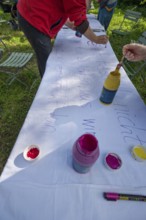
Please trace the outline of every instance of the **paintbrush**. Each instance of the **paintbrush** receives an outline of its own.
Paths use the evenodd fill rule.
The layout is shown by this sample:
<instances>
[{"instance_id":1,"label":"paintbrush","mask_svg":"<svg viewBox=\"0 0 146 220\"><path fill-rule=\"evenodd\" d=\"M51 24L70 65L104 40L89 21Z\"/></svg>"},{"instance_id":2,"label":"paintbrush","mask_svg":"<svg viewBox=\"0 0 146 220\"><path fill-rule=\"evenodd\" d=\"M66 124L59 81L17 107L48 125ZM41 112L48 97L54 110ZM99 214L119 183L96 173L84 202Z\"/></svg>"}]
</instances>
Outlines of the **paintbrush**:
<instances>
[{"instance_id":1,"label":"paintbrush","mask_svg":"<svg viewBox=\"0 0 146 220\"><path fill-rule=\"evenodd\" d=\"M125 57L124 55L118 64L117 63L116 70L119 70L123 64L123 62Z\"/></svg>"}]
</instances>

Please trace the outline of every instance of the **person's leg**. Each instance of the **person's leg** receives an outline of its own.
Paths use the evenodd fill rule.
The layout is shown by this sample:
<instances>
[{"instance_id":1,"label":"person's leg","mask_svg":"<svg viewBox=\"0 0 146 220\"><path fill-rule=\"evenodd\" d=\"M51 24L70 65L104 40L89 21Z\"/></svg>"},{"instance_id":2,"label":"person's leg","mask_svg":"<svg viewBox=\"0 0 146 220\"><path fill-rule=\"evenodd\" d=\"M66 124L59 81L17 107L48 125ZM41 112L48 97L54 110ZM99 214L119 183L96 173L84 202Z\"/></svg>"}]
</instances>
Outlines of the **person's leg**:
<instances>
[{"instance_id":1,"label":"person's leg","mask_svg":"<svg viewBox=\"0 0 146 220\"><path fill-rule=\"evenodd\" d=\"M106 9L104 8L100 8L98 12L97 20L99 20L100 24L104 26L105 30L107 29L106 19L107 13Z\"/></svg>"},{"instance_id":2,"label":"person's leg","mask_svg":"<svg viewBox=\"0 0 146 220\"><path fill-rule=\"evenodd\" d=\"M109 12L108 12L106 17L105 20L105 29L107 30L109 26L113 15L113 11Z\"/></svg>"},{"instance_id":3,"label":"person's leg","mask_svg":"<svg viewBox=\"0 0 146 220\"><path fill-rule=\"evenodd\" d=\"M36 55L39 71L42 78L45 71L46 64L48 57L52 50L52 46L51 39L46 35L42 33L35 28L31 25L18 13L18 23L19 21L20 28L24 33L34 50L36 54Z\"/></svg>"}]
</instances>

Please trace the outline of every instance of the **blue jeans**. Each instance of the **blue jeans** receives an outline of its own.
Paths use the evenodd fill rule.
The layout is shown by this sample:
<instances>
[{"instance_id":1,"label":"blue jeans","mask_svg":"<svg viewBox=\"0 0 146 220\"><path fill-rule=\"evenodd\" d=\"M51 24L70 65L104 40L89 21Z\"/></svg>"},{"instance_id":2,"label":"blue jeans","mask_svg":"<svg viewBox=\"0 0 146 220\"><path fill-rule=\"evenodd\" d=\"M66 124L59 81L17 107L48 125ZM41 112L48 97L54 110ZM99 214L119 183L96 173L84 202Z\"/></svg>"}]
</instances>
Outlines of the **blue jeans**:
<instances>
[{"instance_id":1,"label":"blue jeans","mask_svg":"<svg viewBox=\"0 0 146 220\"><path fill-rule=\"evenodd\" d=\"M18 12L18 20L20 28L24 33L31 45L35 52L37 60L38 67L41 77L43 77L43 73L44 75L47 60L52 50L52 47L51 38L38 30L35 28L24 19Z\"/></svg>"},{"instance_id":2,"label":"blue jeans","mask_svg":"<svg viewBox=\"0 0 146 220\"><path fill-rule=\"evenodd\" d=\"M114 10L113 10L110 12L109 12L104 8L99 8L97 20L99 20L100 24L101 22L101 25L105 26L104 27L106 31L108 27L112 18Z\"/></svg>"}]
</instances>

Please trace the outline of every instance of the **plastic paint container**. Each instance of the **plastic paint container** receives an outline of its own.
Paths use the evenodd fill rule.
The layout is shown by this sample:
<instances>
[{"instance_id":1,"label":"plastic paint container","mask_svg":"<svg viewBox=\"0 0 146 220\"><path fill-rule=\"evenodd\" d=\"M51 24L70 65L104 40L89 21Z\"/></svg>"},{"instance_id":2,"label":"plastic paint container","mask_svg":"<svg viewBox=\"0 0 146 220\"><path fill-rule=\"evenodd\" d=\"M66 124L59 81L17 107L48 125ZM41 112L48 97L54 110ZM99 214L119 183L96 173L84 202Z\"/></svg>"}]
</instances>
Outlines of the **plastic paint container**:
<instances>
[{"instance_id":1,"label":"plastic paint container","mask_svg":"<svg viewBox=\"0 0 146 220\"><path fill-rule=\"evenodd\" d=\"M115 96L120 84L120 73L118 68L116 68L116 70L112 72L110 72L110 73L107 77L104 83L104 84L99 100L100 98L100 101L104 104L111 104Z\"/></svg>"},{"instance_id":2,"label":"plastic paint container","mask_svg":"<svg viewBox=\"0 0 146 220\"><path fill-rule=\"evenodd\" d=\"M117 154L113 153L110 153L105 156L105 161L104 161L107 168L111 170L118 170L122 165L122 160L121 159Z\"/></svg>"},{"instance_id":3,"label":"plastic paint container","mask_svg":"<svg viewBox=\"0 0 146 220\"><path fill-rule=\"evenodd\" d=\"M143 162L141 161L146 161L146 147L139 145L135 146L132 148L132 155L134 158L135 159L138 161Z\"/></svg>"},{"instance_id":4,"label":"plastic paint container","mask_svg":"<svg viewBox=\"0 0 146 220\"><path fill-rule=\"evenodd\" d=\"M40 150L38 146L34 145L29 145L31 146L26 147L23 153L24 160L25 159L29 161L33 161L38 158L39 154L40 154Z\"/></svg>"},{"instance_id":5,"label":"plastic paint container","mask_svg":"<svg viewBox=\"0 0 146 220\"><path fill-rule=\"evenodd\" d=\"M89 172L93 164L95 163L99 156L100 152L99 153L99 148L98 141L94 135L87 133L88 134L84 134L78 138L76 142L74 143L73 148L73 152L72 150L73 156L73 167L77 172L81 173L85 173Z\"/></svg>"}]
</instances>

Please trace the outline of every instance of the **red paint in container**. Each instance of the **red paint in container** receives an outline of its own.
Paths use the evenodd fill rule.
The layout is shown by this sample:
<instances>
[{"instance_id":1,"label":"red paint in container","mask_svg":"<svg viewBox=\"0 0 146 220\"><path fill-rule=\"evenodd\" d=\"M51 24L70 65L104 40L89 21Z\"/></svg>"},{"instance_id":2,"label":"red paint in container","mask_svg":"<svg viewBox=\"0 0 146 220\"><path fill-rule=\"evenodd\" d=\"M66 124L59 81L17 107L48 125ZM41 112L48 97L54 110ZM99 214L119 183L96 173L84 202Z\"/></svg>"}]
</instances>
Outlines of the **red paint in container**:
<instances>
[{"instance_id":1,"label":"red paint in container","mask_svg":"<svg viewBox=\"0 0 146 220\"><path fill-rule=\"evenodd\" d=\"M27 157L31 157L29 158L34 159L39 155L39 149L35 147L33 148L31 148L27 153Z\"/></svg>"},{"instance_id":2,"label":"red paint in container","mask_svg":"<svg viewBox=\"0 0 146 220\"><path fill-rule=\"evenodd\" d=\"M110 153L106 155L105 159L105 163L106 167L110 169L111 170L115 170L119 169L122 165L122 160L121 159L117 154L113 153Z\"/></svg>"},{"instance_id":3,"label":"red paint in container","mask_svg":"<svg viewBox=\"0 0 146 220\"><path fill-rule=\"evenodd\" d=\"M24 159L29 160L27 161L31 161L37 159L40 153L39 147L35 145L31 145L29 146L24 150L23 155Z\"/></svg>"}]
</instances>

